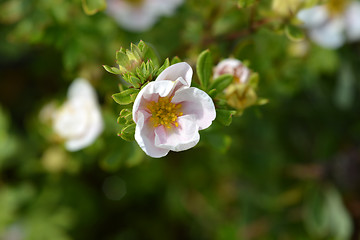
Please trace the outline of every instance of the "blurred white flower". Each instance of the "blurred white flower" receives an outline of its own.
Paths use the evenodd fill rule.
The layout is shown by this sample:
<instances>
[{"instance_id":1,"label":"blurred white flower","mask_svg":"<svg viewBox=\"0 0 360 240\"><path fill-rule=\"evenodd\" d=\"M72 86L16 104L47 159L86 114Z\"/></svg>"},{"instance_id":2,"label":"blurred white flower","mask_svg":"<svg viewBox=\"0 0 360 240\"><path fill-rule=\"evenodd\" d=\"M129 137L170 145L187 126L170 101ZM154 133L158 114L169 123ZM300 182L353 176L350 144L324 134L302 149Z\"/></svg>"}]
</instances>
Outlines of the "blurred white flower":
<instances>
[{"instance_id":1,"label":"blurred white flower","mask_svg":"<svg viewBox=\"0 0 360 240\"><path fill-rule=\"evenodd\" d=\"M355 41L360 39L360 2L354 1L349 3L344 0L333 0L325 5L320 5L307 9L301 10L297 15L300 20L304 23L304 27L308 29L310 38L315 42L320 45L327 48L334 49L341 47L346 41Z\"/></svg>"},{"instance_id":2,"label":"blurred white flower","mask_svg":"<svg viewBox=\"0 0 360 240\"><path fill-rule=\"evenodd\" d=\"M211 98L203 91L194 87L190 87L193 71L189 64L182 62L173 65L167 68L158 76L156 80L147 84L139 93L134 103L133 110L133 119L136 124L135 137L136 141L146 154L152 157L161 157L167 155L169 151L182 151L194 147L198 142L200 138L198 131L209 127L216 116L215 107Z\"/></svg>"},{"instance_id":3,"label":"blurred white flower","mask_svg":"<svg viewBox=\"0 0 360 240\"><path fill-rule=\"evenodd\" d=\"M221 75L226 74L230 74L234 76L235 83L236 82L241 83L245 83L249 80L250 74L250 70L245 66L243 64L240 60L232 58L228 58L221 61L220 61L214 69L214 74L213 76L215 80L217 78Z\"/></svg>"},{"instance_id":4,"label":"blurred white flower","mask_svg":"<svg viewBox=\"0 0 360 240\"><path fill-rule=\"evenodd\" d=\"M107 13L114 18L119 25L128 30L138 32L145 31L149 29L156 23L157 19L161 16L168 16L172 15L178 6L182 4L184 0L107 0Z\"/></svg>"},{"instance_id":5,"label":"blurred white flower","mask_svg":"<svg viewBox=\"0 0 360 240\"><path fill-rule=\"evenodd\" d=\"M103 122L96 94L94 90L87 80L78 77L70 86L68 92L68 98L62 106L53 113L53 128L56 133L65 140L65 146L68 151L77 151L92 144L102 131L103 129Z\"/></svg>"}]
</instances>

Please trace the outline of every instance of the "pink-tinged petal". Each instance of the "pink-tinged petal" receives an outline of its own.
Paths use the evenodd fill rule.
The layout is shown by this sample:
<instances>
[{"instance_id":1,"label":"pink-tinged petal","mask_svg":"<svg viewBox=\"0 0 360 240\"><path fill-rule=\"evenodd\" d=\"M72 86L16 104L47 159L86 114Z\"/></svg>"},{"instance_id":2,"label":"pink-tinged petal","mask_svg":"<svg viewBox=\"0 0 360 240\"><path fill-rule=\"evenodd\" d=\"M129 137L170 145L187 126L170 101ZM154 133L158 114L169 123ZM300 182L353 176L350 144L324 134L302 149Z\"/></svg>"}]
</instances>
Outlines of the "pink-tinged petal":
<instances>
[{"instance_id":1,"label":"pink-tinged petal","mask_svg":"<svg viewBox=\"0 0 360 240\"><path fill-rule=\"evenodd\" d=\"M360 2L353 1L349 6L348 6L345 13L346 29L347 36L350 41L356 41L360 39Z\"/></svg>"},{"instance_id":2,"label":"pink-tinged petal","mask_svg":"<svg viewBox=\"0 0 360 240\"><path fill-rule=\"evenodd\" d=\"M153 101L157 101L158 97L162 97L171 96L179 89L184 87L183 82L182 84L181 79L179 79L175 81L170 81L164 80L151 82L142 89L137 96L134 102L133 109L133 119L136 124L138 118L136 114L138 110L144 110L148 102Z\"/></svg>"},{"instance_id":3,"label":"pink-tinged petal","mask_svg":"<svg viewBox=\"0 0 360 240\"><path fill-rule=\"evenodd\" d=\"M250 70L245 66L243 64L240 60L232 58L221 60L218 64L214 69L214 79L218 78L221 75L226 74L230 74L234 76L238 79L239 83L246 83L249 79L250 74Z\"/></svg>"},{"instance_id":4,"label":"pink-tinged petal","mask_svg":"<svg viewBox=\"0 0 360 240\"><path fill-rule=\"evenodd\" d=\"M303 22L305 27L307 28L311 28L318 27L325 23L329 18L329 15L326 6L322 5L321 6L317 6L299 11L297 15L298 19L299 19Z\"/></svg>"},{"instance_id":5,"label":"pink-tinged petal","mask_svg":"<svg viewBox=\"0 0 360 240\"><path fill-rule=\"evenodd\" d=\"M333 49L335 49L341 47L345 42L345 38L344 33L345 23L343 18L337 17L339 18L333 18L327 22L327 23L320 27L311 30L310 33L310 37L313 41L322 46L326 48Z\"/></svg>"},{"instance_id":6,"label":"pink-tinged petal","mask_svg":"<svg viewBox=\"0 0 360 240\"><path fill-rule=\"evenodd\" d=\"M188 88L182 89L176 92L172 100L173 103L181 103L182 107L181 109L184 115L191 115L195 116L196 122L200 130L207 128L211 125L212 121L216 118L216 113L214 104L212 100L208 94L201 90L197 88L192 87Z\"/></svg>"},{"instance_id":7,"label":"pink-tinged petal","mask_svg":"<svg viewBox=\"0 0 360 240\"><path fill-rule=\"evenodd\" d=\"M182 62L170 66L167 68L157 77L156 81L167 80L174 81L179 79L180 78L181 78L186 81L183 83L186 84L189 88L191 84L192 74L193 76L193 71L191 67L188 63L184 62Z\"/></svg>"},{"instance_id":8,"label":"pink-tinged petal","mask_svg":"<svg viewBox=\"0 0 360 240\"><path fill-rule=\"evenodd\" d=\"M199 142L200 138L198 131L198 127L195 120L193 116L188 115L186 116L182 116L178 118L179 126L168 129L162 126L157 127L155 130L155 146L164 149L168 149L174 151L181 151L189 149L195 146Z\"/></svg>"},{"instance_id":9,"label":"pink-tinged petal","mask_svg":"<svg viewBox=\"0 0 360 240\"><path fill-rule=\"evenodd\" d=\"M136 124L138 120L138 118L137 114L139 110L143 110L146 106L148 101L157 101L158 97L163 97L167 96L172 93L173 90L176 83L177 82L167 81L159 81L155 82L155 81L147 84L139 93L136 98L134 102L133 109L133 119Z\"/></svg>"},{"instance_id":10,"label":"pink-tinged petal","mask_svg":"<svg viewBox=\"0 0 360 240\"><path fill-rule=\"evenodd\" d=\"M169 150L170 149L166 149L155 146L155 137L154 128L147 122L143 113L139 112L138 116L138 120L135 131L135 139L144 152L151 157L156 158L162 157L168 154Z\"/></svg>"},{"instance_id":11,"label":"pink-tinged petal","mask_svg":"<svg viewBox=\"0 0 360 240\"><path fill-rule=\"evenodd\" d=\"M214 79L218 78L220 75L227 74L234 74L233 69L239 66L240 65L242 65L242 63L240 60L232 58L227 58L229 59L225 59L219 62L214 69Z\"/></svg>"}]
</instances>

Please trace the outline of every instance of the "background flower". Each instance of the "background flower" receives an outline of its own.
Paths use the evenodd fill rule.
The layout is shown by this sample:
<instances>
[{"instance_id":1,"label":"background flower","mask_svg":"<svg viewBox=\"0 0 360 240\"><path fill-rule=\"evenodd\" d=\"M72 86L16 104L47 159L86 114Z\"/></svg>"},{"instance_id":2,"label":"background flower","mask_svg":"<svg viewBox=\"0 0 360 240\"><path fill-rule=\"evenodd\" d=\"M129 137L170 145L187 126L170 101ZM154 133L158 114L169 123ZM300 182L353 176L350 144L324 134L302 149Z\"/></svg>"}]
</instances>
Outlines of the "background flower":
<instances>
[{"instance_id":1,"label":"background flower","mask_svg":"<svg viewBox=\"0 0 360 240\"><path fill-rule=\"evenodd\" d=\"M68 98L64 104L58 109L57 109L53 115L53 128L56 133L65 140L65 147L70 151L76 151L88 146L94 142L103 129L103 123L99 106L97 100L96 94L92 87L87 80L79 78L74 81L69 88L68 93Z\"/></svg>"},{"instance_id":2,"label":"background flower","mask_svg":"<svg viewBox=\"0 0 360 240\"><path fill-rule=\"evenodd\" d=\"M145 31L150 28L156 23L157 19L161 16L168 16L172 15L177 7L182 4L183 0L138 0L134 1L124 0L107 0L108 7L107 8L107 13L113 17L117 22L120 25L124 28L131 31Z\"/></svg>"},{"instance_id":3,"label":"background flower","mask_svg":"<svg viewBox=\"0 0 360 240\"><path fill-rule=\"evenodd\" d=\"M175 151L182 151L194 147L198 142L200 138L198 131L209 127L216 116L215 107L210 97L204 91L190 86L193 72L189 64L183 62L175 64L165 69L158 77L155 81L150 83L140 91L134 103L133 110L133 119L136 124L135 138L139 145L145 153L152 157L161 157L166 155L170 150Z\"/></svg>"},{"instance_id":4,"label":"background flower","mask_svg":"<svg viewBox=\"0 0 360 240\"><path fill-rule=\"evenodd\" d=\"M310 38L318 44L324 47L332 49L339 48L347 41L355 41L360 39L360 3L355 1L350 3L344 1L339 3L344 7L336 5L334 8L330 5L322 5L300 11L297 16L304 23L304 27L308 29Z\"/></svg>"},{"instance_id":5,"label":"background flower","mask_svg":"<svg viewBox=\"0 0 360 240\"><path fill-rule=\"evenodd\" d=\"M234 76L236 82L242 83L246 83L248 80L250 76L250 70L245 66L243 64L240 60L232 58L228 58L219 62L215 68L214 69L214 78L216 78L224 74L230 74Z\"/></svg>"}]
</instances>

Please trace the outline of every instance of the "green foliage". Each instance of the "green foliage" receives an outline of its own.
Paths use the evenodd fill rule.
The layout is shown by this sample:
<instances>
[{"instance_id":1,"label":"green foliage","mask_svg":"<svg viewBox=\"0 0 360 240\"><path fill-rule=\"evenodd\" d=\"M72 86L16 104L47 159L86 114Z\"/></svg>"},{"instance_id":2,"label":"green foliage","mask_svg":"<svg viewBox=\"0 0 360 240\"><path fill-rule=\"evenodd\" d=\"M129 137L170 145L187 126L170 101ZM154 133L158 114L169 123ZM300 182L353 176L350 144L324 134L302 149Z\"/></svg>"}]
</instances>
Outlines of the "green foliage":
<instances>
[{"instance_id":1,"label":"green foliage","mask_svg":"<svg viewBox=\"0 0 360 240\"><path fill-rule=\"evenodd\" d=\"M337 240L342 240L349 239L351 234L352 230L351 218L347 212L345 207L342 202L341 195L333 188L329 188L324 191L313 192L307 202L306 208L305 223L310 232L316 237L324 238L329 238Z\"/></svg>"},{"instance_id":2,"label":"green foliage","mask_svg":"<svg viewBox=\"0 0 360 240\"><path fill-rule=\"evenodd\" d=\"M128 141L134 141L135 139L135 132L136 124L134 123L130 124L128 124L128 125L122 128L121 132L118 133L118 137L119 136L125 140Z\"/></svg>"},{"instance_id":3,"label":"green foliage","mask_svg":"<svg viewBox=\"0 0 360 240\"><path fill-rule=\"evenodd\" d=\"M216 120L220 123L226 126L229 126L231 124L233 115L237 112L233 110L219 109L217 109L216 112Z\"/></svg>"},{"instance_id":4,"label":"green foliage","mask_svg":"<svg viewBox=\"0 0 360 240\"><path fill-rule=\"evenodd\" d=\"M285 28L285 33L288 38L293 41L300 41L304 39L305 35L304 31L299 27L294 25L288 24Z\"/></svg>"},{"instance_id":5,"label":"green foliage","mask_svg":"<svg viewBox=\"0 0 360 240\"><path fill-rule=\"evenodd\" d=\"M139 93L139 89L129 88L129 89L122 91L119 93L113 94L112 97L114 100L116 102L121 105L126 105L134 102L138 93Z\"/></svg>"},{"instance_id":6,"label":"green foliage","mask_svg":"<svg viewBox=\"0 0 360 240\"><path fill-rule=\"evenodd\" d=\"M196 67L197 73L202 89L206 90L208 87L209 82L212 75L213 60L212 59L211 54L209 50L206 50L201 53L200 54L198 58Z\"/></svg>"},{"instance_id":7,"label":"green foliage","mask_svg":"<svg viewBox=\"0 0 360 240\"><path fill-rule=\"evenodd\" d=\"M216 95L220 93L226 88L233 82L234 78L232 75L228 74L223 74L225 75L222 75L217 78L212 82L211 83L209 87L210 90L209 93L211 92L210 96L215 97Z\"/></svg>"},{"instance_id":8,"label":"green foliage","mask_svg":"<svg viewBox=\"0 0 360 240\"><path fill-rule=\"evenodd\" d=\"M93 15L94 14L105 9L106 7L106 1L104 0L82 0L82 5L85 13L89 15Z\"/></svg>"}]
</instances>

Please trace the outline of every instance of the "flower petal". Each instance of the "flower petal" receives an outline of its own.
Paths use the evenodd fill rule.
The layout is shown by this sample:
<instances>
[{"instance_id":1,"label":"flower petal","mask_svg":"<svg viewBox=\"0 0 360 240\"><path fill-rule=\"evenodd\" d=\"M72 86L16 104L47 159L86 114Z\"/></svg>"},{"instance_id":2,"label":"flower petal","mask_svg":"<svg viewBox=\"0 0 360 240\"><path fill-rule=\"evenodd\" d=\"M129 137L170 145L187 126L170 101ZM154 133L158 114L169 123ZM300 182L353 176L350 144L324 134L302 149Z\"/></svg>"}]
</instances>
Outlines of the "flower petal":
<instances>
[{"instance_id":1,"label":"flower petal","mask_svg":"<svg viewBox=\"0 0 360 240\"><path fill-rule=\"evenodd\" d=\"M145 31L152 27L155 23L158 17L154 11L149 11L142 5L139 7L135 7L125 1L113 0L107 0L107 7L106 12L115 19L116 22L124 28L131 31L138 32Z\"/></svg>"},{"instance_id":2,"label":"flower petal","mask_svg":"<svg viewBox=\"0 0 360 240\"><path fill-rule=\"evenodd\" d=\"M95 92L91 84L85 79L81 78L76 78L69 87L68 93L68 97L69 99L81 97L88 98L86 99L91 100L97 102L97 97Z\"/></svg>"},{"instance_id":3,"label":"flower petal","mask_svg":"<svg viewBox=\"0 0 360 240\"><path fill-rule=\"evenodd\" d=\"M345 24L344 19L337 17L339 18L333 18L330 20L324 25L320 27L313 29L310 31L310 35L311 39L321 46L332 49L335 49L342 46L345 42L344 30L344 26Z\"/></svg>"},{"instance_id":4,"label":"flower petal","mask_svg":"<svg viewBox=\"0 0 360 240\"><path fill-rule=\"evenodd\" d=\"M197 125L198 125L200 130L207 128L211 125L212 121L216 118L216 113L214 104L212 100L208 94L201 90L197 88L192 87L190 88L185 88L180 90L176 92L172 100L173 103L182 103L182 111L184 115L191 115L195 116Z\"/></svg>"},{"instance_id":5,"label":"flower petal","mask_svg":"<svg viewBox=\"0 0 360 240\"><path fill-rule=\"evenodd\" d=\"M326 6L322 5L321 6L317 6L299 11L297 15L298 19L299 19L303 22L305 27L307 28L311 28L318 27L325 23L329 18L329 15Z\"/></svg>"},{"instance_id":6,"label":"flower petal","mask_svg":"<svg viewBox=\"0 0 360 240\"><path fill-rule=\"evenodd\" d=\"M154 128L148 125L149 124L146 120L144 115L143 112L139 111L138 115L138 119L135 131L135 139L144 152L151 157L156 158L162 157L168 154L169 150L170 149L166 149L155 146L155 137Z\"/></svg>"},{"instance_id":7,"label":"flower petal","mask_svg":"<svg viewBox=\"0 0 360 240\"><path fill-rule=\"evenodd\" d=\"M355 41L360 39L360 3L355 1L348 5L345 13L346 29L347 36L350 41Z\"/></svg>"},{"instance_id":8,"label":"flower petal","mask_svg":"<svg viewBox=\"0 0 360 240\"><path fill-rule=\"evenodd\" d=\"M157 78L156 81L167 80L174 81L180 78L184 79L185 81L184 85L185 83L190 88L192 76L193 75L193 71L191 67L188 63L184 62L182 62L170 66L163 71Z\"/></svg>"},{"instance_id":9,"label":"flower petal","mask_svg":"<svg viewBox=\"0 0 360 240\"><path fill-rule=\"evenodd\" d=\"M93 109L95 110L91 113L90 118L91 124L87 130L85 135L81 136L81 138L76 138L70 139L64 143L67 150L72 151L77 151L90 145L93 143L103 130L103 123L99 108L98 110Z\"/></svg>"},{"instance_id":10,"label":"flower petal","mask_svg":"<svg viewBox=\"0 0 360 240\"><path fill-rule=\"evenodd\" d=\"M242 63L240 60L233 58L228 58L219 62L214 69L214 74L213 78L215 79L219 77L220 75L225 74L233 74L233 69L243 64ZM224 71L224 69L226 70L228 71Z\"/></svg>"},{"instance_id":11,"label":"flower petal","mask_svg":"<svg viewBox=\"0 0 360 240\"><path fill-rule=\"evenodd\" d=\"M155 129L155 146L164 149L168 149L174 151L181 151L186 150L195 146L199 142L200 138L198 131L198 127L196 123L196 119L194 119L194 116L189 115L185 116L182 116L178 118L179 127L174 127L170 129L166 129L164 126L160 126Z\"/></svg>"},{"instance_id":12,"label":"flower petal","mask_svg":"<svg viewBox=\"0 0 360 240\"><path fill-rule=\"evenodd\" d=\"M133 119L136 124L138 118L136 113L140 110L144 110L145 107L149 101L157 101L158 97L162 97L171 96L174 92L184 86L181 82L181 79L177 79L179 80L173 81L163 80L151 82L142 89L137 96L134 102L133 109Z\"/></svg>"}]
</instances>

